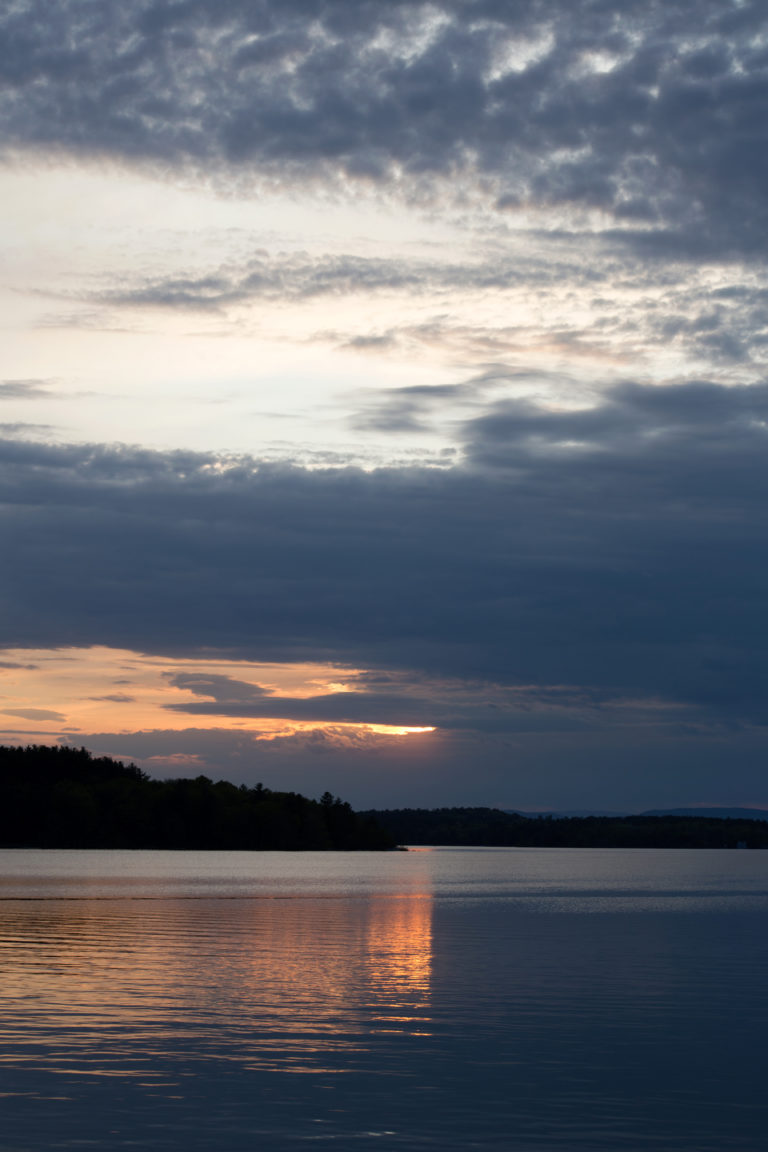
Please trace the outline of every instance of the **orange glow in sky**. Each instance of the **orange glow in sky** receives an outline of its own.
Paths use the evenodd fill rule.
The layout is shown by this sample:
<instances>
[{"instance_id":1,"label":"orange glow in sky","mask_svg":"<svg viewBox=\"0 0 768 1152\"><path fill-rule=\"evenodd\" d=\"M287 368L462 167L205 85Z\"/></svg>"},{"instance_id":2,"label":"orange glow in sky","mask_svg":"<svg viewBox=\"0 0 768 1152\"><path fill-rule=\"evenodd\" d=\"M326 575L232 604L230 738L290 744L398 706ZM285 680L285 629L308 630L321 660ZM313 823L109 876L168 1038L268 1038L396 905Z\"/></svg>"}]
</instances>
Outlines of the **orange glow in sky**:
<instances>
[{"instance_id":1,"label":"orange glow in sky","mask_svg":"<svg viewBox=\"0 0 768 1152\"><path fill-rule=\"evenodd\" d=\"M127 733L136 731L235 728L265 740L309 729L344 728L380 736L405 736L433 732L434 728L365 723L346 724L309 721L176 712L173 707L200 701L200 695L173 683L174 677L191 673L220 677L265 690L272 698L305 698L355 690L347 683L361 671L320 664L266 664L218 659L202 661L145 655L128 650L94 647L45 650L15 649L0 650L0 740L43 742L65 737L75 741L82 734L112 732Z\"/></svg>"}]
</instances>

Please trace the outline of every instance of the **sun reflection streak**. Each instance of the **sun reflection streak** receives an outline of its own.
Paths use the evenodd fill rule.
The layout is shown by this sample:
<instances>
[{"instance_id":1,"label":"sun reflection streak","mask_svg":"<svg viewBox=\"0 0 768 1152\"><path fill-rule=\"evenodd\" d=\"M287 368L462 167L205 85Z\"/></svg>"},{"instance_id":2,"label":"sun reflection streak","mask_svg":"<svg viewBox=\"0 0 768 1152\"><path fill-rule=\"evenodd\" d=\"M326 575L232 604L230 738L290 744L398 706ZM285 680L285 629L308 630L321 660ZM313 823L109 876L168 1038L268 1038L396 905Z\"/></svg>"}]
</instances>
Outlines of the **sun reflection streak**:
<instances>
[{"instance_id":1,"label":"sun reflection streak","mask_svg":"<svg viewBox=\"0 0 768 1152\"><path fill-rule=\"evenodd\" d=\"M422 1035L426 1018L423 1011L429 1004L432 973L432 897L408 897L393 901L379 902L372 906L367 933L368 967L371 984L378 994L379 1002L373 1009L375 1019L388 1025L385 1031L406 1031Z\"/></svg>"},{"instance_id":2,"label":"sun reflection streak","mask_svg":"<svg viewBox=\"0 0 768 1152\"><path fill-rule=\"evenodd\" d=\"M62 1078L84 1075L162 1081L171 1090L209 1052L226 1047L229 1057L245 1067L307 1073L342 1071L346 1061L368 1054L374 1034L428 1035L431 1023L432 939L432 898L427 894L390 895L374 900L350 900L337 897L285 898L90 899L87 883L80 899L1 902L0 933L6 979L0 998L4 1021L2 1031L11 1048L0 1063L39 1062Z\"/></svg>"}]
</instances>

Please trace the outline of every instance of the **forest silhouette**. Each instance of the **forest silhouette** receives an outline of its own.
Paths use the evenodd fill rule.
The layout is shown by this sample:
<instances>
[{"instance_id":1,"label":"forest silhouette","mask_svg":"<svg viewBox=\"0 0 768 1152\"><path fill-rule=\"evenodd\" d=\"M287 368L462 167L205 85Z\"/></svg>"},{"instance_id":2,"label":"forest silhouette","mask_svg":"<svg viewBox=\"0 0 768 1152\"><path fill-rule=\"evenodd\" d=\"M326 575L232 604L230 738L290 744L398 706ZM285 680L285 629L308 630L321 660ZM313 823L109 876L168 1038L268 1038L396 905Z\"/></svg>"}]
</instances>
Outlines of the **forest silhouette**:
<instances>
[{"instance_id":1,"label":"forest silhouette","mask_svg":"<svg viewBox=\"0 0 768 1152\"><path fill-rule=\"evenodd\" d=\"M259 783L252 787L202 777L154 780L135 765L93 755L84 748L32 745L24 747L0 746L0 847L329 850L389 849L396 845L371 819L354 814L349 804L327 792L317 801L293 792L273 791Z\"/></svg>"},{"instance_id":2,"label":"forest silhouette","mask_svg":"<svg viewBox=\"0 0 768 1152\"><path fill-rule=\"evenodd\" d=\"M768 848L768 824L765 820L669 815L589 816L572 817L552 816L530 816L488 808L455 808L371 810L362 814L374 820L399 843L418 845L472 846L658 848Z\"/></svg>"},{"instance_id":3,"label":"forest silhouette","mask_svg":"<svg viewBox=\"0 0 768 1152\"><path fill-rule=\"evenodd\" d=\"M94 757L87 749L68 746L29 745L25 747L0 746L0 847L85 848L136 848L266 850L383 850L406 844L497 847L768 848L768 820L667 815L544 817L479 807L353 811L350 804L326 791L317 801L293 792L273 791L259 783L252 787L203 777L156 780L136 766L107 757Z\"/></svg>"}]
</instances>

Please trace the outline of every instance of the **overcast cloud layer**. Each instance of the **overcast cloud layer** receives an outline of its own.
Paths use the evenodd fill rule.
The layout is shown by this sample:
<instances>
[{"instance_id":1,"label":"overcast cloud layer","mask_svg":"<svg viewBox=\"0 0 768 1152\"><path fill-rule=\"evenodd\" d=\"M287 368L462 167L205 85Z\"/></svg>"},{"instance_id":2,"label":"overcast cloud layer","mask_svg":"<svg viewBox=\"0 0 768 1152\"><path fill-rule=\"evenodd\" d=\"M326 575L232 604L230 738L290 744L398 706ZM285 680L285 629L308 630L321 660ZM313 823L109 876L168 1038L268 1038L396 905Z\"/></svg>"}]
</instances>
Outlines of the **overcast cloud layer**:
<instances>
[{"instance_id":1,"label":"overcast cloud layer","mask_svg":"<svg viewBox=\"0 0 768 1152\"><path fill-rule=\"evenodd\" d=\"M674 0L670 3L540 0L519 4L486 0L429 3L299 0L279 4L261 0L181 0L177 3L34 1L9 5L1 26L2 118L8 146L224 169L297 180L341 176L385 182L486 173L501 204L574 204L609 211L639 246L653 252L661 233L684 254L763 250L766 232L766 98L768 61L763 4L731 0Z\"/></svg>"},{"instance_id":2,"label":"overcast cloud layer","mask_svg":"<svg viewBox=\"0 0 768 1152\"><path fill-rule=\"evenodd\" d=\"M555 413L527 402L507 402L465 427L467 464L449 469L311 471L180 453L165 455L140 450L3 444L1 528L9 551L2 595L14 609L4 619L4 646L93 644L188 655L207 648L251 660L321 660L509 684L581 685L605 697L618 695L700 707L712 717L761 724L765 715L766 619L765 598L768 387L726 388L704 383L652 388L626 383L591 409ZM367 719L392 722L391 704L373 698ZM241 699L233 714L284 714ZM429 724L422 704L400 723ZM351 719L326 703L322 719ZM344 705L364 720L359 701Z\"/></svg>"},{"instance_id":3,"label":"overcast cloud layer","mask_svg":"<svg viewBox=\"0 0 768 1152\"><path fill-rule=\"evenodd\" d=\"M168 669L166 716L189 717L189 732L131 733L132 692L92 691L127 716L120 732L95 734L100 750L215 768L216 751L246 779L232 725L277 720L318 725L269 744L277 779L296 781L318 752L335 754L358 803L410 800L396 774L404 752L374 753L351 725L435 727L440 735L413 756L413 795L514 803L506 778L533 804L623 802L762 801L768 655L765 599L768 298L768 19L764 4L747 0L447 0L426 4L394 0L60 0L18 0L0 14L0 183L8 192L5 364L0 381L0 648L105 647L199 661L199 671ZM336 664L349 682L307 697L206 669L211 658ZM0 712L30 722L63 716L56 700L17 700L3 689ZM613 764L623 754L623 779L591 781L586 762ZM371 791L348 773L370 755ZM636 753L641 732L655 745L653 768ZM737 747L748 765L729 795ZM221 718L218 737L194 727ZM83 206L77 188L101 190Z\"/></svg>"}]
</instances>

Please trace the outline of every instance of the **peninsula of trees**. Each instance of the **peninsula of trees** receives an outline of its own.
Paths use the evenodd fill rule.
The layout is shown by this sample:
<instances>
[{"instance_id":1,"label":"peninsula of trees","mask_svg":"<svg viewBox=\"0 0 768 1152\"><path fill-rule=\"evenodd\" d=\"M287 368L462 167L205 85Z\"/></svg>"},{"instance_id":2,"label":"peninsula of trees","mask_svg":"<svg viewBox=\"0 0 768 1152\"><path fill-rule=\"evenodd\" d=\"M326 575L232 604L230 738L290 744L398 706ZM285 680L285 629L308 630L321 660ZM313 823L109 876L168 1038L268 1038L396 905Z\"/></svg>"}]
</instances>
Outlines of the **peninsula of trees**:
<instances>
[{"instance_id":1,"label":"peninsula of trees","mask_svg":"<svg viewBox=\"0 0 768 1152\"><path fill-rule=\"evenodd\" d=\"M326 792L318 802L293 792L275 792L259 784L250 788L199 776L193 779L154 780L134 765L127 765L108 757L95 758L84 748L37 746L20 747L0 746L0 847L228 849L328 850L389 849L396 843L369 818L354 814L350 805Z\"/></svg>"},{"instance_id":2,"label":"peninsula of trees","mask_svg":"<svg viewBox=\"0 0 768 1152\"><path fill-rule=\"evenodd\" d=\"M639 815L619 817L534 817L488 808L440 808L427 809L372 810L362 814L373 819L399 843L412 845L542 847L681 848L768 848L768 821L759 819L734 819L672 815Z\"/></svg>"}]
</instances>

